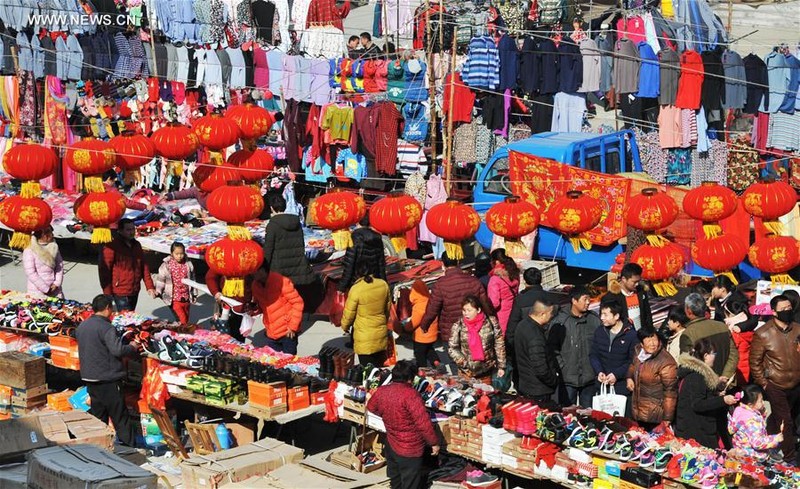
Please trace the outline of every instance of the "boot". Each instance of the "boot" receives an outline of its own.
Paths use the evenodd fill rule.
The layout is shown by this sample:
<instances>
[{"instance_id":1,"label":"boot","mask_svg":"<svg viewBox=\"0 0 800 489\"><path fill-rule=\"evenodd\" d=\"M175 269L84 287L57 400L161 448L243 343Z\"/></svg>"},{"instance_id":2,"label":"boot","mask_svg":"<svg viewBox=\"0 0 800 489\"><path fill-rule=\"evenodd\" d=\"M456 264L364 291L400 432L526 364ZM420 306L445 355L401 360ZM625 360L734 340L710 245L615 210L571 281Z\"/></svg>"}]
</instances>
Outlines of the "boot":
<instances>
[{"instance_id":1,"label":"boot","mask_svg":"<svg viewBox=\"0 0 800 489\"><path fill-rule=\"evenodd\" d=\"M344 352L343 362L342 369L342 377L345 377L348 371L352 368L354 364L355 354L352 352Z\"/></svg>"},{"instance_id":2,"label":"boot","mask_svg":"<svg viewBox=\"0 0 800 489\"><path fill-rule=\"evenodd\" d=\"M334 352L332 357L334 365L333 374L335 380L340 380L344 377L343 368L343 352L338 350Z\"/></svg>"},{"instance_id":3,"label":"boot","mask_svg":"<svg viewBox=\"0 0 800 489\"><path fill-rule=\"evenodd\" d=\"M329 347L325 347L320 351L319 356L320 366L319 373L319 377L326 379L330 379L333 374L332 372L333 368L331 365L331 351Z\"/></svg>"}]
</instances>

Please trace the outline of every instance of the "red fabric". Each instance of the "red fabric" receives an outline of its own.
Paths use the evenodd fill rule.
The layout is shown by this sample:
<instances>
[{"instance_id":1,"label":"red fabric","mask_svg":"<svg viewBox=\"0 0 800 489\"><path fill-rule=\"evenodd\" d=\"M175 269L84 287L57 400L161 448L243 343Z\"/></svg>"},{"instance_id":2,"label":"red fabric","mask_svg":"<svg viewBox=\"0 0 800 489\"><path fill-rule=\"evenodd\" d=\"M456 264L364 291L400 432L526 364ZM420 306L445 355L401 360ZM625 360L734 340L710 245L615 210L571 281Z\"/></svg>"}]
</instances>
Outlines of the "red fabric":
<instances>
[{"instance_id":1,"label":"red fabric","mask_svg":"<svg viewBox=\"0 0 800 489\"><path fill-rule=\"evenodd\" d=\"M704 66L701 56L696 52L691 50L687 50L680 56L680 67L681 71L679 81L677 96L675 106L679 108L690 109L700 109L701 89L704 77Z\"/></svg>"},{"instance_id":2,"label":"red fabric","mask_svg":"<svg viewBox=\"0 0 800 489\"><path fill-rule=\"evenodd\" d=\"M397 140L402 116L394 104L390 102L384 102L379 105L377 116L376 141L376 150L375 161L377 171L390 175L395 175L396 171L397 157Z\"/></svg>"},{"instance_id":3,"label":"red fabric","mask_svg":"<svg viewBox=\"0 0 800 489\"><path fill-rule=\"evenodd\" d=\"M176 316L181 324L185 325L189 323L190 302L186 301L186 302L173 301L171 307Z\"/></svg>"},{"instance_id":4,"label":"red fabric","mask_svg":"<svg viewBox=\"0 0 800 489\"><path fill-rule=\"evenodd\" d=\"M386 428L387 440L393 451L399 456L412 458L423 456L425 445L434 446L440 442L435 432L428 413L418 392L408 384L395 382L377 389L367 404L367 409L382 418Z\"/></svg>"},{"instance_id":5,"label":"red fabric","mask_svg":"<svg viewBox=\"0 0 800 489\"><path fill-rule=\"evenodd\" d=\"M745 384L749 383L750 377L750 364L749 360L751 345L753 338L753 332L748 332L738 333L732 332L732 337L739 353L739 359L737 367L737 374L744 383Z\"/></svg>"},{"instance_id":6,"label":"red fabric","mask_svg":"<svg viewBox=\"0 0 800 489\"><path fill-rule=\"evenodd\" d=\"M464 122L469 123L472 119L472 111L475 100L475 93L466 86L463 82L459 71L452 74L448 74L445 79L445 87L443 109L446 118L449 113L451 92L453 95L453 100L452 117L454 122Z\"/></svg>"},{"instance_id":7,"label":"red fabric","mask_svg":"<svg viewBox=\"0 0 800 489\"><path fill-rule=\"evenodd\" d=\"M326 26L331 25L343 31L343 19L347 17L350 11L350 0L346 0L341 8L336 8L336 0L312 0L308 10L307 23L307 27L322 26Z\"/></svg>"},{"instance_id":8,"label":"red fabric","mask_svg":"<svg viewBox=\"0 0 800 489\"><path fill-rule=\"evenodd\" d=\"M112 242L105 245L102 251L98 269L101 287L104 294L111 295L129 296L138 294L143 280L147 290L155 290L155 286L147 264L145 260L142 248L138 241L134 240L130 246L126 244L119 238L115 238Z\"/></svg>"},{"instance_id":9,"label":"red fabric","mask_svg":"<svg viewBox=\"0 0 800 489\"><path fill-rule=\"evenodd\" d=\"M277 340L285 337L289 331L298 332L302 321L304 302L289 279L275 272L270 272L265 283L254 281L252 285L253 298L258 303L263 314L263 322L267 337Z\"/></svg>"}]
</instances>

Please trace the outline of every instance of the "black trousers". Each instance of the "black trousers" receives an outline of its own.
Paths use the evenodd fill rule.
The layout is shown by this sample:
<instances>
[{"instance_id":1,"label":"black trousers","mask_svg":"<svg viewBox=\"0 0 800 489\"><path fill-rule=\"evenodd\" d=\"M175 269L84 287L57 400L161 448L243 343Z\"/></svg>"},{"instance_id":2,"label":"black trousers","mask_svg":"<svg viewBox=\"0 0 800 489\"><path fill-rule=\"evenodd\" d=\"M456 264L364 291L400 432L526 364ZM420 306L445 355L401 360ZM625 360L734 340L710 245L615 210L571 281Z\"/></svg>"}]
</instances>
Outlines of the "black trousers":
<instances>
[{"instance_id":1,"label":"black trousers","mask_svg":"<svg viewBox=\"0 0 800 489\"><path fill-rule=\"evenodd\" d=\"M365 366L370 363L374 367L378 368L382 368L387 359L387 355L386 351L381 351L368 355L358 354L358 361L360 365Z\"/></svg>"},{"instance_id":2,"label":"black trousers","mask_svg":"<svg viewBox=\"0 0 800 489\"><path fill-rule=\"evenodd\" d=\"M239 341L244 343L245 339L244 336L241 334L240 329L242 322L242 316L232 311L229 316L228 323L228 334Z\"/></svg>"},{"instance_id":3,"label":"black trousers","mask_svg":"<svg viewBox=\"0 0 800 489\"><path fill-rule=\"evenodd\" d=\"M123 444L131 447L135 447L135 439L134 426L125 405L123 396L119 382L100 382L98 383L87 383L87 389L91 402L90 413L103 422L107 424L110 418L113 422L116 433L118 438Z\"/></svg>"},{"instance_id":4,"label":"black trousers","mask_svg":"<svg viewBox=\"0 0 800 489\"><path fill-rule=\"evenodd\" d=\"M439 358L437 353L435 350L435 343L423 343L413 342L413 350L415 361L418 367L422 368L432 366L436 366L439 362Z\"/></svg>"},{"instance_id":5,"label":"black trousers","mask_svg":"<svg viewBox=\"0 0 800 489\"><path fill-rule=\"evenodd\" d=\"M422 488L423 479L422 474L423 457L418 457L410 458L397 455L391 448L388 442L384 444L384 455L387 461L387 475L390 480L390 485L391 489L418 489Z\"/></svg>"}]
</instances>

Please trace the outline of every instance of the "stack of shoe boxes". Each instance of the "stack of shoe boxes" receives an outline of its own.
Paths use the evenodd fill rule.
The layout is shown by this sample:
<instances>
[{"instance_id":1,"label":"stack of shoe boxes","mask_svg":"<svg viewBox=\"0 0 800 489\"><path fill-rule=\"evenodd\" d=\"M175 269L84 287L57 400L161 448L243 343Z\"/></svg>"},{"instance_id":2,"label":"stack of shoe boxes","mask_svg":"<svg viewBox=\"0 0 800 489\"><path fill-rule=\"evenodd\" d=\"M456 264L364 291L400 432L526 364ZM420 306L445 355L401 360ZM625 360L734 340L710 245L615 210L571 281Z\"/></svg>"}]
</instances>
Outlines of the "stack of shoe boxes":
<instances>
[{"instance_id":1,"label":"stack of shoe boxes","mask_svg":"<svg viewBox=\"0 0 800 489\"><path fill-rule=\"evenodd\" d=\"M505 443L514 439L515 435L502 428L496 428L487 424L482 426L482 460L493 465L502 465L503 458L502 448Z\"/></svg>"}]
</instances>

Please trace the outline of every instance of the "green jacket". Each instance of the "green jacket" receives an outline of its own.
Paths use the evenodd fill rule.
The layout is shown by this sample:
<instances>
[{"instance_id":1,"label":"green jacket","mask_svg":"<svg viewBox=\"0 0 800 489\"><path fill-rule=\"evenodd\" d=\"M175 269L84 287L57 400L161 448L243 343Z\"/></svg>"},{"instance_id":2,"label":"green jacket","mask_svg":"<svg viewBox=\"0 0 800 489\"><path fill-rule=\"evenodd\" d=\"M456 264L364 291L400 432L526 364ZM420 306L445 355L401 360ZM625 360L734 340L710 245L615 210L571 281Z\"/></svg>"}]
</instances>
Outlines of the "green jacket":
<instances>
[{"instance_id":1,"label":"green jacket","mask_svg":"<svg viewBox=\"0 0 800 489\"><path fill-rule=\"evenodd\" d=\"M388 330L387 326L391 299L389 287L386 281L374 277L370 283L362 278L355 282L349 290L342 317L341 324L342 329L346 332L353 328L353 334L354 350L356 354L369 355L386 350L388 343Z\"/></svg>"},{"instance_id":2,"label":"green jacket","mask_svg":"<svg viewBox=\"0 0 800 489\"><path fill-rule=\"evenodd\" d=\"M716 356L713 369L717 375L732 378L736 373L739 357L739 352L727 327L724 323L709 319L700 318L689 321L680 338L680 353L687 353L692 349L697 341L706 338L716 347Z\"/></svg>"}]
</instances>

